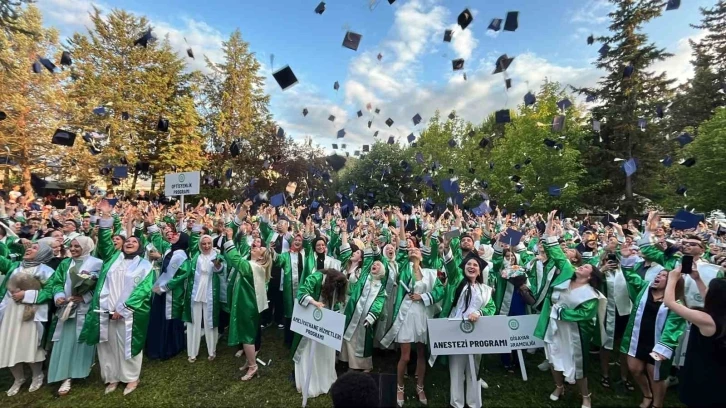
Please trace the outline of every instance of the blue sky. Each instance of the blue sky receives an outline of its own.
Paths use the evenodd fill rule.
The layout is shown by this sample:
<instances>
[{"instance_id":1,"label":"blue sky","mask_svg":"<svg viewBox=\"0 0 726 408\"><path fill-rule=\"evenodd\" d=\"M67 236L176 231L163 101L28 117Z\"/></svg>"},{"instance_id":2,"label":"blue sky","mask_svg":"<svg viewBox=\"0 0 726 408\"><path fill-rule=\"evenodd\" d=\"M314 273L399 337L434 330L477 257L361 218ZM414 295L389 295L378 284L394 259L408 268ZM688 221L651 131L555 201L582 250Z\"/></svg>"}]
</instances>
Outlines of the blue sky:
<instances>
[{"instance_id":1,"label":"blue sky","mask_svg":"<svg viewBox=\"0 0 726 408\"><path fill-rule=\"evenodd\" d=\"M207 0L203 1L157 0L152 2L136 0L38 0L47 25L55 26L66 36L88 24L87 12L93 3L102 9L121 8L149 17L157 35L168 35L172 44L183 54L185 36L197 55L204 54L215 60L221 59L219 43L238 27L264 66L275 119L295 138L310 134L322 145L329 147L339 129L346 128L346 140L351 146L373 143L373 132L380 129L382 138L392 135L400 139L417 130L410 121L419 112L426 121L438 108L445 114L454 109L465 119L478 123L495 109L514 108L528 90L537 88L545 77L574 85L593 85L599 74L591 65L600 45L586 46L586 36L607 33L609 3L602 0L398 0L392 5L383 0L371 11L368 0L329 0L323 16L312 12L320 0ZM688 39L701 34L688 26L699 21L698 6L711 6L715 0L684 0L679 10L666 12L645 30L656 43L677 55L655 67L682 81L690 75ZM519 29L515 32L487 33L488 21L514 10L519 11ZM496 58L503 53L517 57L508 72L515 86L506 93L502 85L503 77L490 75ZM288 63L301 81L283 93L269 74ZM340 46L347 29L364 35L359 50L355 52ZM457 15L467 7L474 13L474 22L463 32L455 26ZM451 59L465 57L468 80L451 71ZM456 28L451 45L441 41L446 28ZM382 109L381 116L365 111L366 102ZM204 68L199 58L189 63L192 68ZM390 116L397 123L390 129L383 123ZM342 85L338 93L332 89L336 79ZM300 114L304 106L312 112L305 118ZM365 116L359 119L354 113L364 109ZM326 121L329 114L336 115L336 122ZM366 128L367 120L375 120L372 129ZM378 53L383 55L382 61L375 60ZM269 59L274 53L274 65Z\"/></svg>"}]
</instances>

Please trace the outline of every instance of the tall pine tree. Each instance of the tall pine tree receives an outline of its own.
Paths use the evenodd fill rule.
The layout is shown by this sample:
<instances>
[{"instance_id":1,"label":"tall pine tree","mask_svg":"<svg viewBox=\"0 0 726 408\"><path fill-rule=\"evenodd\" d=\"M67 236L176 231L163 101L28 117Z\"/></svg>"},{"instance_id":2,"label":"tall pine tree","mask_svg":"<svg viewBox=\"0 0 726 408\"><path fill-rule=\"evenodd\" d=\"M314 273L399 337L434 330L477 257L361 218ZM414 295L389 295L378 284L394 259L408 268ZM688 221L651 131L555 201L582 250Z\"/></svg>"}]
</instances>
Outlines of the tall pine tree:
<instances>
[{"instance_id":1,"label":"tall pine tree","mask_svg":"<svg viewBox=\"0 0 726 408\"><path fill-rule=\"evenodd\" d=\"M698 51L707 54L711 57L711 63L714 70L724 80L726 73L726 0L718 0L714 6L710 8L700 8L702 16L701 23L692 25L695 28L707 31L706 36L695 45Z\"/></svg>"},{"instance_id":2,"label":"tall pine tree","mask_svg":"<svg viewBox=\"0 0 726 408\"><path fill-rule=\"evenodd\" d=\"M602 52L595 65L606 73L596 89L579 91L597 97L598 105L592 109L592 118L601 122L601 132L593 137L593 147L585 150L586 165L594 182L610 180L609 184L587 198L587 203L594 207L606 208L620 206L621 211L632 214L640 210L642 203L640 197L655 198L664 193L658 182L658 175L662 171L658 160L667 150L668 144L661 132L661 126L656 119L656 109L668 99L673 81L668 79L665 72L657 73L649 70L653 63L672 56L648 40L642 29L644 24L662 14L663 0L610 0L616 7L610 14L610 35L598 37L598 41L610 47ZM628 178L621 167L622 162L615 162L615 158L626 159L634 158L637 163L637 172ZM647 121L645 126L639 126L639 118Z\"/></svg>"}]
</instances>

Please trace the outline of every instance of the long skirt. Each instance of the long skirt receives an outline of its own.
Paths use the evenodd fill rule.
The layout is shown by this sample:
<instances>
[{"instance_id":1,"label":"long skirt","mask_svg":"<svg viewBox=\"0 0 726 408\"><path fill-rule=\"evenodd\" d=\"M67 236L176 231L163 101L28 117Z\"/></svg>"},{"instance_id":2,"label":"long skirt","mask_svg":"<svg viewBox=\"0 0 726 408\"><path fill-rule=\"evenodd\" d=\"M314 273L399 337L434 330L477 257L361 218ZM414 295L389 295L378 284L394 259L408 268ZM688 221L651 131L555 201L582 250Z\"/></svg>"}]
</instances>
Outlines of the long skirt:
<instances>
[{"instance_id":1,"label":"long skirt","mask_svg":"<svg viewBox=\"0 0 726 408\"><path fill-rule=\"evenodd\" d=\"M6 304L3 318L0 322L0 368L8 367L12 367L19 363L31 363L45 361L45 352L40 346L40 340L42 336L40 332L41 324L32 320L28 321L23 321L23 314L25 310L25 305L17 303L11 299Z\"/></svg>"},{"instance_id":2,"label":"long skirt","mask_svg":"<svg viewBox=\"0 0 726 408\"><path fill-rule=\"evenodd\" d=\"M110 320L108 330L108 341L100 342L97 347L101 376L104 383L118 383L116 382L131 383L139 379L142 365L143 353L141 352L130 359L125 359L125 344L126 332L125 323L123 319L117 320Z\"/></svg>"},{"instance_id":3,"label":"long skirt","mask_svg":"<svg viewBox=\"0 0 726 408\"><path fill-rule=\"evenodd\" d=\"M146 355L150 359L154 359L167 360L179 354L186 346L186 337L184 331L184 324L181 319L166 319L166 304L164 295L153 294L149 323L145 348Z\"/></svg>"},{"instance_id":4,"label":"long skirt","mask_svg":"<svg viewBox=\"0 0 726 408\"><path fill-rule=\"evenodd\" d=\"M301 348L301 357L299 362L295 363L295 379L298 392L302 392L309 372L312 371L310 382L308 389L308 398L313 398L328 392L330 388L337 378L337 374L335 370L336 350L308 339L303 339L298 347ZM312 360L312 365L309 365L309 355L315 347L315 353Z\"/></svg>"},{"instance_id":5,"label":"long skirt","mask_svg":"<svg viewBox=\"0 0 726 408\"><path fill-rule=\"evenodd\" d=\"M60 339L54 345L51 354L48 372L48 383L52 383L69 379L81 379L89 376L97 347L78 342L76 327L76 318L65 320L63 324Z\"/></svg>"}]
</instances>

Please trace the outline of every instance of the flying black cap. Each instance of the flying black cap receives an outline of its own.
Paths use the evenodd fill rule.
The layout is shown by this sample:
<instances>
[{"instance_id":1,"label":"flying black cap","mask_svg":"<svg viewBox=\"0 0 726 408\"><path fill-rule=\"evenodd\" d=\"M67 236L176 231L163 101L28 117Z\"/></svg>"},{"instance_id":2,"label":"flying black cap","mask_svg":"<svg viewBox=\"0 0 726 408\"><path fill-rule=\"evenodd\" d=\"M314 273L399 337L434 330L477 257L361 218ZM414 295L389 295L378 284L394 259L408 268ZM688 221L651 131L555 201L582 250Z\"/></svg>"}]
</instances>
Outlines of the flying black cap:
<instances>
[{"instance_id":1,"label":"flying black cap","mask_svg":"<svg viewBox=\"0 0 726 408\"><path fill-rule=\"evenodd\" d=\"M551 130L554 132L558 132L562 131L565 123L565 116L563 115L558 115L553 118L553 120Z\"/></svg>"},{"instance_id":2,"label":"flying black cap","mask_svg":"<svg viewBox=\"0 0 726 408\"><path fill-rule=\"evenodd\" d=\"M422 153L421 152L417 152L415 156L415 159L417 163L422 164L424 163L424 158Z\"/></svg>"},{"instance_id":3,"label":"flying black cap","mask_svg":"<svg viewBox=\"0 0 726 408\"><path fill-rule=\"evenodd\" d=\"M451 42L452 38L453 31L448 29L446 29L444 35L444 42Z\"/></svg>"},{"instance_id":4,"label":"flying black cap","mask_svg":"<svg viewBox=\"0 0 726 408\"><path fill-rule=\"evenodd\" d=\"M508 109L501 109L503 110L496 111L495 114L495 122L500 124L507 123L511 122L510 114L510 110Z\"/></svg>"},{"instance_id":5,"label":"flying black cap","mask_svg":"<svg viewBox=\"0 0 726 408\"><path fill-rule=\"evenodd\" d=\"M680 147L684 147L686 145L690 143L694 140L692 136L688 133L684 133L679 136L675 139L679 142L680 146Z\"/></svg>"},{"instance_id":6,"label":"flying black cap","mask_svg":"<svg viewBox=\"0 0 726 408\"><path fill-rule=\"evenodd\" d=\"M516 183L519 183L517 182L521 181L521 177L517 175L513 175L509 177L510 180Z\"/></svg>"},{"instance_id":7,"label":"flying black cap","mask_svg":"<svg viewBox=\"0 0 726 408\"><path fill-rule=\"evenodd\" d=\"M520 194L522 193L524 189L524 185L519 183L515 186L515 192L516 194Z\"/></svg>"},{"instance_id":8,"label":"flying black cap","mask_svg":"<svg viewBox=\"0 0 726 408\"><path fill-rule=\"evenodd\" d=\"M63 51L61 57L60 63L64 66L71 66L72 64L72 60L70 52L66 51Z\"/></svg>"},{"instance_id":9,"label":"flying black cap","mask_svg":"<svg viewBox=\"0 0 726 408\"><path fill-rule=\"evenodd\" d=\"M169 129L169 123L168 119L163 119L165 118L161 117L158 119L157 126L157 130L161 132L167 132Z\"/></svg>"},{"instance_id":10,"label":"flying black cap","mask_svg":"<svg viewBox=\"0 0 726 408\"><path fill-rule=\"evenodd\" d=\"M465 9L464 11L459 14L457 21L458 25L463 29L461 30L465 29L470 25L473 20L473 16L469 9Z\"/></svg>"},{"instance_id":11,"label":"flying black cap","mask_svg":"<svg viewBox=\"0 0 726 408\"><path fill-rule=\"evenodd\" d=\"M346 133L344 129L340 129L337 133L337 137L338 139L343 138L345 137Z\"/></svg>"},{"instance_id":12,"label":"flying black cap","mask_svg":"<svg viewBox=\"0 0 726 408\"><path fill-rule=\"evenodd\" d=\"M452 60L452 68L454 71L461 70L465 67L464 66L465 60L462 58L458 58L460 59L456 59Z\"/></svg>"},{"instance_id":13,"label":"flying black cap","mask_svg":"<svg viewBox=\"0 0 726 408\"><path fill-rule=\"evenodd\" d=\"M495 64L495 69L492 74L495 74L500 73L506 71L514 59L514 57L510 58L506 55L508 54L502 54L497 60Z\"/></svg>"},{"instance_id":14,"label":"flying black cap","mask_svg":"<svg viewBox=\"0 0 726 408\"><path fill-rule=\"evenodd\" d=\"M278 127L277 133L277 137L284 138L285 136L285 132L283 128L282 127Z\"/></svg>"},{"instance_id":15,"label":"flying black cap","mask_svg":"<svg viewBox=\"0 0 726 408\"><path fill-rule=\"evenodd\" d=\"M270 205L276 208L282 206L286 204L285 194L284 193L280 193L270 197Z\"/></svg>"},{"instance_id":16,"label":"flying black cap","mask_svg":"<svg viewBox=\"0 0 726 408\"><path fill-rule=\"evenodd\" d=\"M191 59L195 59L192 48L191 47L186 50L188 57L193 58Z\"/></svg>"},{"instance_id":17,"label":"flying black cap","mask_svg":"<svg viewBox=\"0 0 726 408\"><path fill-rule=\"evenodd\" d=\"M458 145L457 144L456 140L452 138L448 141L448 145L450 148L454 148Z\"/></svg>"},{"instance_id":18,"label":"flying black cap","mask_svg":"<svg viewBox=\"0 0 726 408\"><path fill-rule=\"evenodd\" d=\"M407 136L407 140L410 144L411 143L415 141L415 135L412 133Z\"/></svg>"},{"instance_id":19,"label":"flying black cap","mask_svg":"<svg viewBox=\"0 0 726 408\"><path fill-rule=\"evenodd\" d=\"M328 118L329 121L333 122L335 121L335 117L334 115L330 115Z\"/></svg>"},{"instance_id":20,"label":"flying black cap","mask_svg":"<svg viewBox=\"0 0 726 408\"><path fill-rule=\"evenodd\" d=\"M626 66L623 71L623 78L630 78L634 72L634 66L631 64L630 64Z\"/></svg>"},{"instance_id":21,"label":"flying black cap","mask_svg":"<svg viewBox=\"0 0 726 408\"><path fill-rule=\"evenodd\" d=\"M453 110L448 116L448 118L452 120L455 119L456 116Z\"/></svg>"},{"instance_id":22,"label":"flying black cap","mask_svg":"<svg viewBox=\"0 0 726 408\"><path fill-rule=\"evenodd\" d=\"M60 129L57 129L53 135L51 143L53 144L71 147L74 143L76 137L76 133L71 132Z\"/></svg>"},{"instance_id":23,"label":"flying black cap","mask_svg":"<svg viewBox=\"0 0 726 408\"><path fill-rule=\"evenodd\" d=\"M480 140L479 145L480 148L485 148L489 143L489 139L485 137Z\"/></svg>"},{"instance_id":24,"label":"flying black cap","mask_svg":"<svg viewBox=\"0 0 726 408\"><path fill-rule=\"evenodd\" d=\"M273 77L281 88L285 90L294 85L298 83L298 80L290 66L286 65L277 71L273 73Z\"/></svg>"},{"instance_id":25,"label":"flying black cap","mask_svg":"<svg viewBox=\"0 0 726 408\"><path fill-rule=\"evenodd\" d=\"M371 128L372 124L372 120L369 120L368 123L368 128Z\"/></svg>"},{"instance_id":26,"label":"flying black cap","mask_svg":"<svg viewBox=\"0 0 726 408\"><path fill-rule=\"evenodd\" d=\"M146 48L149 42L153 41L155 39L152 33L152 29L150 27L141 37L134 41L134 46L140 45Z\"/></svg>"},{"instance_id":27,"label":"flying black cap","mask_svg":"<svg viewBox=\"0 0 726 408\"><path fill-rule=\"evenodd\" d=\"M338 149L338 145L334 143L333 142L332 147L334 150Z\"/></svg>"},{"instance_id":28,"label":"flying black cap","mask_svg":"<svg viewBox=\"0 0 726 408\"><path fill-rule=\"evenodd\" d=\"M558 186L551 186L549 187L548 188L548 192L550 196L555 197L560 197L562 192L562 188Z\"/></svg>"},{"instance_id":29,"label":"flying black cap","mask_svg":"<svg viewBox=\"0 0 726 408\"><path fill-rule=\"evenodd\" d=\"M687 167L691 167L695 165L696 163L696 159L694 158L687 158L689 159L682 160L679 164L684 166Z\"/></svg>"},{"instance_id":30,"label":"flying black cap","mask_svg":"<svg viewBox=\"0 0 726 408\"><path fill-rule=\"evenodd\" d=\"M592 45L593 44L595 39L594 40L594 36L592 33L587 39L587 43L588 45Z\"/></svg>"},{"instance_id":31,"label":"flying black cap","mask_svg":"<svg viewBox=\"0 0 726 408\"><path fill-rule=\"evenodd\" d=\"M362 147L362 151L365 152L369 152L370 148L369 145L363 145Z\"/></svg>"},{"instance_id":32,"label":"flying black cap","mask_svg":"<svg viewBox=\"0 0 726 408\"><path fill-rule=\"evenodd\" d=\"M233 157L237 157L240 153L240 148L237 142L235 141L233 141L230 147L230 155Z\"/></svg>"},{"instance_id":33,"label":"flying black cap","mask_svg":"<svg viewBox=\"0 0 726 408\"><path fill-rule=\"evenodd\" d=\"M536 97L532 92L528 92L524 97L524 100L525 106L530 106L535 104L536 102Z\"/></svg>"},{"instance_id":34,"label":"flying black cap","mask_svg":"<svg viewBox=\"0 0 726 408\"><path fill-rule=\"evenodd\" d=\"M335 91L339 90L340 86L338 81L335 81L334 83L334 87L333 87Z\"/></svg>"},{"instance_id":35,"label":"flying black cap","mask_svg":"<svg viewBox=\"0 0 726 408\"><path fill-rule=\"evenodd\" d=\"M676 194L681 195L685 197L686 196L687 188L684 186L679 186L676 191Z\"/></svg>"},{"instance_id":36,"label":"flying black cap","mask_svg":"<svg viewBox=\"0 0 726 408\"><path fill-rule=\"evenodd\" d=\"M666 167L671 167L672 163L673 165L673 159L669 156L667 156L659 161Z\"/></svg>"},{"instance_id":37,"label":"flying black cap","mask_svg":"<svg viewBox=\"0 0 726 408\"><path fill-rule=\"evenodd\" d=\"M316 8L315 9L315 13L321 15L323 14L326 8L326 6L325 2L320 2Z\"/></svg>"},{"instance_id":38,"label":"flying black cap","mask_svg":"<svg viewBox=\"0 0 726 408\"><path fill-rule=\"evenodd\" d=\"M407 215L411 215L412 213L413 207L412 205L405 202L400 203L400 207L402 214Z\"/></svg>"},{"instance_id":39,"label":"flying black cap","mask_svg":"<svg viewBox=\"0 0 726 408\"><path fill-rule=\"evenodd\" d=\"M412 119L414 125L418 125L422 120L422 117L417 113Z\"/></svg>"},{"instance_id":40,"label":"flying black cap","mask_svg":"<svg viewBox=\"0 0 726 408\"><path fill-rule=\"evenodd\" d=\"M515 32L518 27L518 11L510 11L512 12L508 12L506 18L503 30L506 31L510 31Z\"/></svg>"},{"instance_id":41,"label":"flying black cap","mask_svg":"<svg viewBox=\"0 0 726 408\"><path fill-rule=\"evenodd\" d=\"M679 8L680 6L681 0L668 0L666 7L666 11L675 10Z\"/></svg>"},{"instance_id":42,"label":"flying black cap","mask_svg":"<svg viewBox=\"0 0 726 408\"><path fill-rule=\"evenodd\" d=\"M610 47L606 44L604 44L598 51L601 57L605 58L610 50Z\"/></svg>"},{"instance_id":43,"label":"flying black cap","mask_svg":"<svg viewBox=\"0 0 726 408\"><path fill-rule=\"evenodd\" d=\"M488 27L488 30L491 30L497 32L501 29L502 19L497 18L493 18L495 19L492 19Z\"/></svg>"},{"instance_id":44,"label":"flying black cap","mask_svg":"<svg viewBox=\"0 0 726 408\"><path fill-rule=\"evenodd\" d=\"M558 109L565 110L572 106L572 102L567 98L564 99L557 102Z\"/></svg>"},{"instance_id":45,"label":"flying black cap","mask_svg":"<svg viewBox=\"0 0 726 408\"><path fill-rule=\"evenodd\" d=\"M40 57L38 57L39 62L46 68L49 72L54 73L56 68L57 68L53 62L46 58Z\"/></svg>"},{"instance_id":46,"label":"flying black cap","mask_svg":"<svg viewBox=\"0 0 726 408\"><path fill-rule=\"evenodd\" d=\"M125 165L121 166L117 166L113 167L112 177L117 178L127 178L128 176L128 167Z\"/></svg>"},{"instance_id":47,"label":"flying black cap","mask_svg":"<svg viewBox=\"0 0 726 408\"><path fill-rule=\"evenodd\" d=\"M394 144L395 142L395 138L393 136L389 136L387 143L388 144Z\"/></svg>"},{"instance_id":48,"label":"flying black cap","mask_svg":"<svg viewBox=\"0 0 726 408\"><path fill-rule=\"evenodd\" d=\"M37 61L34 61L32 65L32 71L36 74L37 74L41 73L42 69L42 65Z\"/></svg>"},{"instance_id":49,"label":"flying black cap","mask_svg":"<svg viewBox=\"0 0 726 408\"><path fill-rule=\"evenodd\" d=\"M7 118L7 114L3 111L0 111L0 121L5 120Z\"/></svg>"},{"instance_id":50,"label":"flying black cap","mask_svg":"<svg viewBox=\"0 0 726 408\"><path fill-rule=\"evenodd\" d=\"M552 140L548 138L546 138L545 140L544 138L544 143L547 147L554 148L556 145L556 141Z\"/></svg>"},{"instance_id":51,"label":"flying black cap","mask_svg":"<svg viewBox=\"0 0 726 408\"><path fill-rule=\"evenodd\" d=\"M394 121L390 118L388 118L385 123L386 123L387 126L390 127L394 124Z\"/></svg>"},{"instance_id":52,"label":"flying black cap","mask_svg":"<svg viewBox=\"0 0 726 408\"><path fill-rule=\"evenodd\" d=\"M362 35L354 32L348 31L345 36L343 42L343 47L356 51L358 49L360 42L362 38Z\"/></svg>"},{"instance_id":53,"label":"flying black cap","mask_svg":"<svg viewBox=\"0 0 726 408\"><path fill-rule=\"evenodd\" d=\"M340 156L336 154L332 154L334 155L328 156L326 157L326 161L331 167L336 172L342 169L345 165L347 161L345 157Z\"/></svg>"},{"instance_id":54,"label":"flying black cap","mask_svg":"<svg viewBox=\"0 0 726 408\"><path fill-rule=\"evenodd\" d=\"M363 115L362 110L360 110L357 112L357 116L359 117L362 117Z\"/></svg>"}]
</instances>

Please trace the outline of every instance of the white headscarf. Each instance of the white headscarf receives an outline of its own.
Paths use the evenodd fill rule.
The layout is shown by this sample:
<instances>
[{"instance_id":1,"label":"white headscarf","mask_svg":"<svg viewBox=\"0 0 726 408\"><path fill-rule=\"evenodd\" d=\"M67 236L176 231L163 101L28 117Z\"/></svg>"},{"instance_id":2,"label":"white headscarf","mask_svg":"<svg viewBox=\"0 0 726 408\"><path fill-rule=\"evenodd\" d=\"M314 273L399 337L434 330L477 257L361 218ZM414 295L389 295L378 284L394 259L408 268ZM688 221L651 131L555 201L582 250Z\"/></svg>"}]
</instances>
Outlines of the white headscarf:
<instances>
[{"instance_id":1,"label":"white headscarf","mask_svg":"<svg viewBox=\"0 0 726 408\"><path fill-rule=\"evenodd\" d=\"M77 236L71 241L76 241L80 245L82 249L82 253L78 258L72 258L76 261L83 261L88 258L95 248L95 243L91 238L84 236Z\"/></svg>"}]
</instances>

